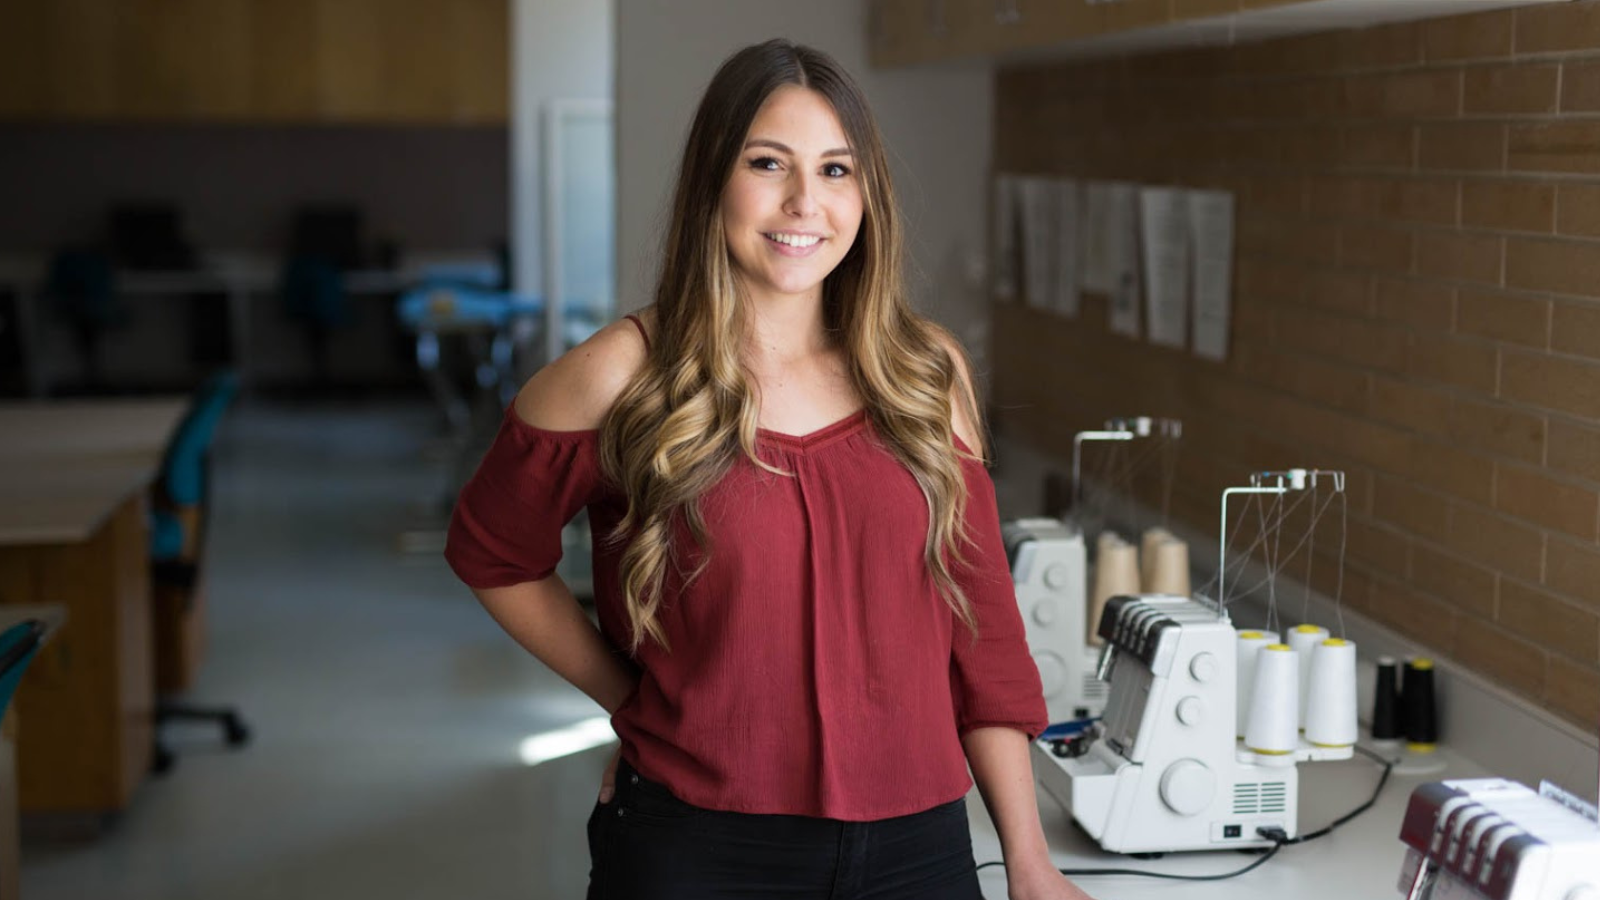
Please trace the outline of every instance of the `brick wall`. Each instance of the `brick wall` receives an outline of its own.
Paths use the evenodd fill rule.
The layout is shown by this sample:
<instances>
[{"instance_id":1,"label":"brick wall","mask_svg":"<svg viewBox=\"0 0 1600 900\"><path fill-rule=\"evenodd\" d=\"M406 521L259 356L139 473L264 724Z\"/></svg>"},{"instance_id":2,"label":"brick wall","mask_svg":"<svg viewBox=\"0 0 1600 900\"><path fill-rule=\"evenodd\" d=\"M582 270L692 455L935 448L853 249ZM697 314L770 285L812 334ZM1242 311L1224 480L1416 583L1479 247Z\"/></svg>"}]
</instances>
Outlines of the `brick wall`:
<instances>
[{"instance_id":1,"label":"brick wall","mask_svg":"<svg viewBox=\"0 0 1600 900\"><path fill-rule=\"evenodd\" d=\"M1220 490L1255 469L1311 464L1349 471L1350 530L1344 602L1591 730L1600 716L1600 39L1600 3L1584 0L1225 48L1121 60L1005 68L997 79L997 170L1228 189L1238 199L1234 314L1230 358L1220 365L1108 334L1104 298L1087 297L1077 321L1014 304L996 304L991 360L996 429L1060 456L1070 455L1072 434L1115 414L1180 416L1186 427L1173 515L1214 531ZM1331 593L1334 566L1318 563L1312 581ZM1152 500L1158 485L1145 476L1135 491ZM1324 526L1315 540L1319 552L1337 544Z\"/></svg>"}]
</instances>

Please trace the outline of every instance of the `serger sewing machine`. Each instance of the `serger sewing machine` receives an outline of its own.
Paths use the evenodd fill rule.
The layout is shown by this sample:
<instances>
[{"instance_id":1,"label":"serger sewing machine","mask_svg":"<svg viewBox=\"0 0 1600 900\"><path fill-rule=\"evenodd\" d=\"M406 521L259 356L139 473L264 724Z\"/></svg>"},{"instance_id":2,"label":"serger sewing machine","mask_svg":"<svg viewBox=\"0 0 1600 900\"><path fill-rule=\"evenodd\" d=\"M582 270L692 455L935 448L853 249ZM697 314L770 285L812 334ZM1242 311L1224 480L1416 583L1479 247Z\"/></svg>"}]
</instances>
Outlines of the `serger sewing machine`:
<instances>
[{"instance_id":1,"label":"serger sewing machine","mask_svg":"<svg viewBox=\"0 0 1600 900\"><path fill-rule=\"evenodd\" d=\"M1108 695L1108 686L1094 674L1100 650L1086 642L1086 551L1082 531L1076 525L1048 518L1030 518L1002 524L1002 534L1025 627L1027 642L1039 671L1051 723L1099 716Z\"/></svg>"},{"instance_id":2,"label":"serger sewing machine","mask_svg":"<svg viewBox=\"0 0 1600 900\"><path fill-rule=\"evenodd\" d=\"M1297 836L1298 762L1351 758L1355 736L1353 644L1332 640L1346 656L1347 680L1340 695L1346 700L1337 742L1297 735L1294 698L1306 689L1288 686L1272 694L1289 705L1280 712L1262 718L1278 737L1270 744L1242 740L1238 679L1240 640L1224 607L1202 596L1142 595L1111 598L1096 629L1106 645L1096 674L1110 686L1103 718L1072 742L1041 740L1034 744L1037 780L1103 848L1114 852L1135 853L1264 847L1274 843L1257 829L1280 829L1285 837ZM1305 470L1282 474L1261 473L1248 488L1228 489L1232 492L1279 493L1316 483ZM1288 682L1259 680L1249 719L1254 728L1262 684L1280 688ZM1290 682L1296 678L1295 653L1286 645L1273 645L1287 659Z\"/></svg>"},{"instance_id":3,"label":"serger sewing machine","mask_svg":"<svg viewBox=\"0 0 1600 900\"><path fill-rule=\"evenodd\" d=\"M1408 848L1398 887L1408 900L1600 900L1600 826L1592 817L1594 809L1547 785L1538 793L1517 782L1492 778L1435 782L1420 786L1413 792L1399 835Z\"/></svg>"}]
</instances>

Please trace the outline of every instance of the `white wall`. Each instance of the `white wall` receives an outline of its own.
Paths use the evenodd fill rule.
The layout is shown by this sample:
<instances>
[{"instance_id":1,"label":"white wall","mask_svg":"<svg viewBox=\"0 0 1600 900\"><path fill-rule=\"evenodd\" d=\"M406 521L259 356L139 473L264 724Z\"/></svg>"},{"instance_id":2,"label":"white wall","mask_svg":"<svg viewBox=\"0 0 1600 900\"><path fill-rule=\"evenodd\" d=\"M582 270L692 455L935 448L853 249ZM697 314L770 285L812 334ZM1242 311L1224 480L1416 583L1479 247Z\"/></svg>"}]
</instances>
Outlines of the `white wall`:
<instances>
[{"instance_id":1,"label":"white wall","mask_svg":"<svg viewBox=\"0 0 1600 900\"><path fill-rule=\"evenodd\" d=\"M917 307L955 330L978 358L984 351L981 269L985 253L987 186L991 155L992 70L981 64L889 71L872 70L867 64L864 0L821 0L801 6L769 0L670 0L617 0L618 273L619 307L627 311L647 304L653 285L669 194L695 104L720 62L737 49L772 37L786 37L828 52L858 79L869 99L889 147L913 264L911 282Z\"/></svg>"},{"instance_id":2,"label":"white wall","mask_svg":"<svg viewBox=\"0 0 1600 900\"><path fill-rule=\"evenodd\" d=\"M614 0L514 0L512 22L512 63L511 244L516 290L535 294L542 293L542 160L541 131L545 104L553 99L610 99L614 88Z\"/></svg>"}]
</instances>

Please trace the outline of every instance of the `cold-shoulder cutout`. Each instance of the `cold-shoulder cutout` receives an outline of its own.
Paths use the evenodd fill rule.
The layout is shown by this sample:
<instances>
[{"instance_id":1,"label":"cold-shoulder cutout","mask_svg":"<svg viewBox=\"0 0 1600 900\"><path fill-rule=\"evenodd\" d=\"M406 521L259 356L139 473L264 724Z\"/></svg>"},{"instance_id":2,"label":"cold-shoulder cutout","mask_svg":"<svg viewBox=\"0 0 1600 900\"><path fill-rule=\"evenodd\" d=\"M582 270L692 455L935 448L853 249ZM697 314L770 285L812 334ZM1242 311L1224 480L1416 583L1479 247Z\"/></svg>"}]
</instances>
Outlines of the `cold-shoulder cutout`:
<instances>
[{"instance_id":1,"label":"cold-shoulder cutout","mask_svg":"<svg viewBox=\"0 0 1600 900\"><path fill-rule=\"evenodd\" d=\"M630 321L620 319L603 328L588 339L536 373L519 392L513 404L514 415L522 424L553 433L590 431L598 428L612 406L647 358L646 345L638 327Z\"/></svg>"}]
</instances>

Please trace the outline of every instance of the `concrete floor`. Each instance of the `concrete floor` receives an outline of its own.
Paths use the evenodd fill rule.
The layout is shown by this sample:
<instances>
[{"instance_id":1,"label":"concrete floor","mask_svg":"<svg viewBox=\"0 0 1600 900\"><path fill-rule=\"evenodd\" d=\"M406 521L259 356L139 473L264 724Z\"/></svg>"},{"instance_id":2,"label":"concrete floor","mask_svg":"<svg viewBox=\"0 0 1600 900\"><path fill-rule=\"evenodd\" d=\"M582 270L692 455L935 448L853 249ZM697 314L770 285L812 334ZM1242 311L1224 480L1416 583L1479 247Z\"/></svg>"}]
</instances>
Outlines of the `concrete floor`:
<instances>
[{"instance_id":1,"label":"concrete floor","mask_svg":"<svg viewBox=\"0 0 1600 900\"><path fill-rule=\"evenodd\" d=\"M168 776L148 779L107 834L88 844L26 844L21 884L25 900L256 900L260 898L573 898L583 896L589 860L582 827L613 744L534 766L521 762L518 749L525 737L601 715L599 707L553 675L504 636L435 554L400 553L398 533L426 520L427 498L439 496L445 467L426 452L437 435L437 416L425 405L288 406L246 402L226 422L215 454L215 515L209 551L210 653L191 701L237 704L254 731L254 742L240 751L224 750L210 730L168 729L181 760Z\"/></svg>"}]
</instances>

